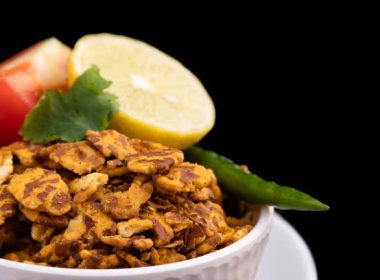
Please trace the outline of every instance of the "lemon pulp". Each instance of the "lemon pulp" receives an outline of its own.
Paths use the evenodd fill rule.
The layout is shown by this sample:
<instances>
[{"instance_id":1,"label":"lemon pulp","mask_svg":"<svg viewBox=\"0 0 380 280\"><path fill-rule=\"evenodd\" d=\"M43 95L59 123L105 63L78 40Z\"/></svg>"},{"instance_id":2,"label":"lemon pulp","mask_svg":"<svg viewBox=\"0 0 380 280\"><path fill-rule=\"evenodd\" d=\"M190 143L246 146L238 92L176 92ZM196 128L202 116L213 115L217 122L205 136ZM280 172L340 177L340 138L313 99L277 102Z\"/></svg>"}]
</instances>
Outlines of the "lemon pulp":
<instances>
[{"instance_id":1,"label":"lemon pulp","mask_svg":"<svg viewBox=\"0 0 380 280\"><path fill-rule=\"evenodd\" d=\"M69 61L69 79L71 83L82 73L93 65L97 65L100 69L102 75L105 79L110 80L112 84L108 91L116 95L120 105L120 111L112 118L110 127L118 130L130 137L156 141L169 146L179 148L185 148L197 142L210 131L214 124L215 118L215 110L211 99L202 84L192 73L176 60L155 48L143 42L128 37L109 34L84 35L76 44Z\"/></svg>"}]
</instances>

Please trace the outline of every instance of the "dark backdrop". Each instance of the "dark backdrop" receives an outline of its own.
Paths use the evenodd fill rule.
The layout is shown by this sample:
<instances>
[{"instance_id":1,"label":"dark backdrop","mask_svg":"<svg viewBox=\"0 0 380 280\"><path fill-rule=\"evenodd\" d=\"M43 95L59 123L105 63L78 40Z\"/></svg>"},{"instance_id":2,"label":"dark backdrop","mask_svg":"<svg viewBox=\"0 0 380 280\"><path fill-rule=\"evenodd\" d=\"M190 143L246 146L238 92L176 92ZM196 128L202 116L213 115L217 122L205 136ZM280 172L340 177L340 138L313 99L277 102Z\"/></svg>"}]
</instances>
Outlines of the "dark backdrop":
<instances>
[{"instance_id":1,"label":"dark backdrop","mask_svg":"<svg viewBox=\"0 0 380 280\"><path fill-rule=\"evenodd\" d=\"M335 96L338 87L336 78L342 53L339 44L339 27L324 24L324 19L317 17L309 19L307 14L301 18L285 18L277 19L273 17L258 20L247 17L236 19L225 17L217 21L209 20L199 23L198 14L183 23L167 17L164 25L158 17L145 28L138 20L133 22L118 18L112 22L89 16L86 20L76 20L71 26L63 29L56 26L51 18L45 23L37 24L31 19L23 24L2 30L0 49L0 61L37 41L54 35L71 47L80 36L88 33L107 32L124 34L146 41L178 59L198 76L214 100L217 113L216 125L212 131L202 142L205 147L215 150L241 163L247 163L253 171L267 179L299 188L319 198L331 206L331 211L323 213L299 212L289 211L281 212L286 219L292 223L308 243L315 258L321 279L330 279L337 267L335 261L339 256L338 228L340 224L340 206L342 198L337 192L340 188L337 157L339 146L336 137L341 127L340 119L334 117L337 107ZM68 14L64 20L71 20ZM65 26L61 21L58 26Z\"/></svg>"}]
</instances>

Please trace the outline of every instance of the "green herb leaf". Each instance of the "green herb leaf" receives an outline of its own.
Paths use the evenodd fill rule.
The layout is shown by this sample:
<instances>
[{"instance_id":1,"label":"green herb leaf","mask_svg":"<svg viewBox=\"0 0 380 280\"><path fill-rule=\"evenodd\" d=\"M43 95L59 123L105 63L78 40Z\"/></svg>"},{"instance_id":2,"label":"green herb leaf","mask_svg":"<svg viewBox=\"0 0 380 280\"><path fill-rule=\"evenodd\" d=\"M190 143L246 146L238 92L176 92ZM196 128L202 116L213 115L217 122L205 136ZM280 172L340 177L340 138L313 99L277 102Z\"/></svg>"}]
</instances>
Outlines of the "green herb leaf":
<instances>
[{"instance_id":1,"label":"green herb leaf","mask_svg":"<svg viewBox=\"0 0 380 280\"><path fill-rule=\"evenodd\" d=\"M111 83L102 78L97 67L93 66L76 79L73 85L65 95L55 90L50 90L46 92L33 110L28 115L19 133L24 139L33 143L46 143L59 140L64 141L76 141L84 139L85 133L88 129L95 130L103 130L107 128L111 117L117 110L117 101L115 96L104 91Z\"/></svg>"}]
</instances>

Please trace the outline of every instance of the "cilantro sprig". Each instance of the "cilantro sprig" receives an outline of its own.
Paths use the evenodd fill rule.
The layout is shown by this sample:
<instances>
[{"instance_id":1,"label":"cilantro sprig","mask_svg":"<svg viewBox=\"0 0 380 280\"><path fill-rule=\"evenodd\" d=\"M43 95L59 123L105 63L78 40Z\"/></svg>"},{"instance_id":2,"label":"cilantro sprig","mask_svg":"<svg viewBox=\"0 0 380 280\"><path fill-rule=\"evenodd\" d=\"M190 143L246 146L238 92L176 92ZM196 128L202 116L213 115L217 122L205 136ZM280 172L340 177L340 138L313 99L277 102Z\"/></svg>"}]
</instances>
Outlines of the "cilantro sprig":
<instances>
[{"instance_id":1,"label":"cilantro sprig","mask_svg":"<svg viewBox=\"0 0 380 280\"><path fill-rule=\"evenodd\" d=\"M19 133L26 140L36 144L48 143L54 141L76 141L84 139L85 133L88 129L95 130L103 130L107 128L111 117L118 109L117 100L115 96L105 91L112 83L107 81L101 77L98 67L94 66L78 77L70 89L64 94L55 90L49 90L45 93L36 106L27 116L23 125Z\"/></svg>"}]
</instances>

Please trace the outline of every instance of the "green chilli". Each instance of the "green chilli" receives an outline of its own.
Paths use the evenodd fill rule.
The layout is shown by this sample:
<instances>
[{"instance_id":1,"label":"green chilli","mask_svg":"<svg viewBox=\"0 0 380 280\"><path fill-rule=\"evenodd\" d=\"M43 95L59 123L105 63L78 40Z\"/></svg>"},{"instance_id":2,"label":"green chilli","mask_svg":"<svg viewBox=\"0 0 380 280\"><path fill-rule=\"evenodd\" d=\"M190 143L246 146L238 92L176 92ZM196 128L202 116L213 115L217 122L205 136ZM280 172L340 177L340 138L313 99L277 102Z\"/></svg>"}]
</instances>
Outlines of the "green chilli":
<instances>
[{"instance_id":1,"label":"green chilli","mask_svg":"<svg viewBox=\"0 0 380 280\"><path fill-rule=\"evenodd\" d=\"M277 183L267 181L254 174L242 170L240 166L212 151L206 150L194 145L185 151L186 160L198 163L212 169L217 177L222 190L246 201L259 204L271 205L279 208L286 209L318 211L324 211L329 210L329 206L323 203L309 195L296 189L290 187L278 185Z\"/></svg>"}]
</instances>

